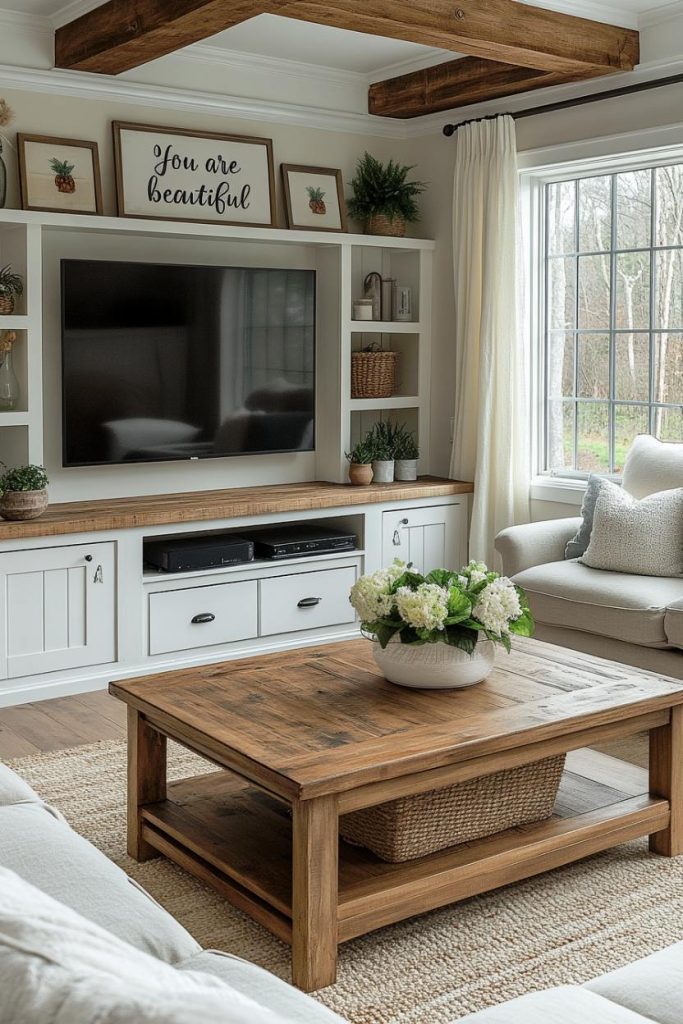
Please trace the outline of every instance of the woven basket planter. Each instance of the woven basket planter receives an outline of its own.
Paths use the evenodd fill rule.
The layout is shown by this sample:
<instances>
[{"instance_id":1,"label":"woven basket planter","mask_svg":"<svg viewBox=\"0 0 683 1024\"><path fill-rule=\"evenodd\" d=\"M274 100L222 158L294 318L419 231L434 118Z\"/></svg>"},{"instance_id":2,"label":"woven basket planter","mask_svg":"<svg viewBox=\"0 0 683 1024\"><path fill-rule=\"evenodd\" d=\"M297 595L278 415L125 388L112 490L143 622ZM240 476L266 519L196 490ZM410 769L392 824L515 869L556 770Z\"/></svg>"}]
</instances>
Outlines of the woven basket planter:
<instances>
[{"instance_id":1,"label":"woven basket planter","mask_svg":"<svg viewBox=\"0 0 683 1024\"><path fill-rule=\"evenodd\" d=\"M10 315L14 312L15 303L14 296L12 295L0 294L0 315Z\"/></svg>"},{"instance_id":2,"label":"woven basket planter","mask_svg":"<svg viewBox=\"0 0 683 1024\"><path fill-rule=\"evenodd\" d=\"M383 860L391 862L401 862L425 856L448 847L478 839L510 828L548 818L552 813L565 761L564 754L418 795L403 798L350 813L340 818L340 836L352 844L366 847Z\"/></svg>"},{"instance_id":3,"label":"woven basket planter","mask_svg":"<svg viewBox=\"0 0 683 1024\"><path fill-rule=\"evenodd\" d=\"M383 236L401 237L405 236L406 228L406 222L404 218L399 216L392 218L384 214L374 214L368 218L365 227L365 232L369 234Z\"/></svg>"},{"instance_id":4,"label":"woven basket planter","mask_svg":"<svg viewBox=\"0 0 683 1024\"><path fill-rule=\"evenodd\" d=\"M397 353L392 351L363 351L351 353L351 398L379 398L390 397L395 393L396 385L396 369Z\"/></svg>"}]
</instances>

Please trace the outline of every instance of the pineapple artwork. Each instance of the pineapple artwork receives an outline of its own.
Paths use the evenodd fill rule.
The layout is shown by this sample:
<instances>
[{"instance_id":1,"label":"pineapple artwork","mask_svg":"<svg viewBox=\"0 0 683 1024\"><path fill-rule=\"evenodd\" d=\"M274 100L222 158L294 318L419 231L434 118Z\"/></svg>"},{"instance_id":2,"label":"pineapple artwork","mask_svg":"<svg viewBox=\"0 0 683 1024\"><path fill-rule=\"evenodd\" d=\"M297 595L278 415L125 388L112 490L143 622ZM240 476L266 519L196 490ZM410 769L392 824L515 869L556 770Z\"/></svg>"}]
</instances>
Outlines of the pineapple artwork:
<instances>
[{"instance_id":1,"label":"pineapple artwork","mask_svg":"<svg viewBox=\"0 0 683 1024\"><path fill-rule=\"evenodd\" d=\"M319 187L307 186L306 191L309 197L309 209L315 214L325 216L327 209L324 199L326 194L324 190Z\"/></svg>"},{"instance_id":2,"label":"pineapple artwork","mask_svg":"<svg viewBox=\"0 0 683 1024\"><path fill-rule=\"evenodd\" d=\"M57 190L61 193L72 195L76 190L76 183L73 176L75 164L67 160L63 160L53 157L50 161L50 166L55 176L54 180Z\"/></svg>"}]
</instances>

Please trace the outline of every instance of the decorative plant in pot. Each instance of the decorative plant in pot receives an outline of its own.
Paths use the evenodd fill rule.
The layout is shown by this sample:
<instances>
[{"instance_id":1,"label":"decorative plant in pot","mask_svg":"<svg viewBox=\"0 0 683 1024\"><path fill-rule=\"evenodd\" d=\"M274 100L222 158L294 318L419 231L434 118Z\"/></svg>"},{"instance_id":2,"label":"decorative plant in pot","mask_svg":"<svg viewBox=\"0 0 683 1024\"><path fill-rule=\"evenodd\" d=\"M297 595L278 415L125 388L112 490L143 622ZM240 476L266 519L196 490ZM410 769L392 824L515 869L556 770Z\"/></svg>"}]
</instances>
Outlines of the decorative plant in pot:
<instances>
[{"instance_id":1,"label":"decorative plant in pot","mask_svg":"<svg viewBox=\"0 0 683 1024\"><path fill-rule=\"evenodd\" d=\"M396 427L387 421L377 421L368 434L369 442L372 448L372 465L375 483L391 483L394 479L394 459Z\"/></svg>"},{"instance_id":2,"label":"decorative plant in pot","mask_svg":"<svg viewBox=\"0 0 683 1024\"><path fill-rule=\"evenodd\" d=\"M395 479L401 481L413 481L417 479L417 461L419 457L419 449L414 434L405 425L401 425L396 432L394 442L395 470Z\"/></svg>"},{"instance_id":3,"label":"decorative plant in pot","mask_svg":"<svg viewBox=\"0 0 683 1024\"><path fill-rule=\"evenodd\" d=\"M45 470L42 466L28 465L6 471L0 478L0 516L5 519L18 521L34 519L40 516L48 507L47 485L49 481Z\"/></svg>"},{"instance_id":4,"label":"decorative plant in pot","mask_svg":"<svg viewBox=\"0 0 683 1024\"><path fill-rule=\"evenodd\" d=\"M458 572L437 568L425 576L396 559L392 566L362 577L353 586L349 600L360 618L363 634L375 641L375 660L387 679L400 685L416 688L461 688L482 681L492 671L496 645L502 645L509 653L512 635L532 636L534 624L525 593L508 579L488 569L484 563L472 561Z\"/></svg>"},{"instance_id":5,"label":"decorative plant in pot","mask_svg":"<svg viewBox=\"0 0 683 1024\"><path fill-rule=\"evenodd\" d=\"M419 211L416 197L426 190L425 183L406 180L408 174L413 168L391 160L385 165L366 152L358 162L355 175L350 184L354 194L347 202L348 211L351 216L364 223L366 234L404 236L407 224L419 220Z\"/></svg>"},{"instance_id":6,"label":"decorative plant in pot","mask_svg":"<svg viewBox=\"0 0 683 1024\"><path fill-rule=\"evenodd\" d=\"M20 296L23 292L23 282L20 276L12 271L11 265L9 263L0 269L0 315L12 315L15 305L15 297Z\"/></svg>"},{"instance_id":7,"label":"decorative plant in pot","mask_svg":"<svg viewBox=\"0 0 683 1024\"><path fill-rule=\"evenodd\" d=\"M373 448L367 435L363 439L356 444L352 451L345 455L349 462L349 480L352 485L368 485L372 483L373 479L372 458L373 460Z\"/></svg>"}]
</instances>

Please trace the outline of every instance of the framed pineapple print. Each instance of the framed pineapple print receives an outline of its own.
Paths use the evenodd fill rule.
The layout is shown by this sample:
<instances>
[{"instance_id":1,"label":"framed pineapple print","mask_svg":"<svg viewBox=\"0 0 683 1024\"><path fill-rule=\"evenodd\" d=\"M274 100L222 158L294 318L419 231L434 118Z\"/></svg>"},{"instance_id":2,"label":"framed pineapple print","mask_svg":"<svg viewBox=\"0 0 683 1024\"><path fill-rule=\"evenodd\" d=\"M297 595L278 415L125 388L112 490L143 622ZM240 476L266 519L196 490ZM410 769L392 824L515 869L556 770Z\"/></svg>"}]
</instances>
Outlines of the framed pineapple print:
<instances>
[{"instance_id":1,"label":"framed pineapple print","mask_svg":"<svg viewBox=\"0 0 683 1024\"><path fill-rule=\"evenodd\" d=\"M287 215L288 227L294 229L331 231L347 231L346 211L341 170L335 169L283 164L281 168Z\"/></svg>"},{"instance_id":2,"label":"framed pineapple print","mask_svg":"<svg viewBox=\"0 0 683 1024\"><path fill-rule=\"evenodd\" d=\"M24 210L86 214L102 214L102 197L98 145L94 142L19 133L17 136L21 201Z\"/></svg>"}]
</instances>

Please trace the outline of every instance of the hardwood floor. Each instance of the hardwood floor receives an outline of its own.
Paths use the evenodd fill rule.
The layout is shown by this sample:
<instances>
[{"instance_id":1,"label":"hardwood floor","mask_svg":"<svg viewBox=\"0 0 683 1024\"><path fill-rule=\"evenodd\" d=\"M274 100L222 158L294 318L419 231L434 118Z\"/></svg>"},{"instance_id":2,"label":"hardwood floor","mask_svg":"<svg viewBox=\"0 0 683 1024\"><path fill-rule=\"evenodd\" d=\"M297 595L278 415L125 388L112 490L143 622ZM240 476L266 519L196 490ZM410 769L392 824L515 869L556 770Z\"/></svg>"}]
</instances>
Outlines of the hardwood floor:
<instances>
[{"instance_id":1,"label":"hardwood floor","mask_svg":"<svg viewBox=\"0 0 683 1024\"><path fill-rule=\"evenodd\" d=\"M0 761L87 744L100 740L123 739L126 734L126 707L103 690L71 697L65 697L0 709Z\"/></svg>"}]
</instances>

